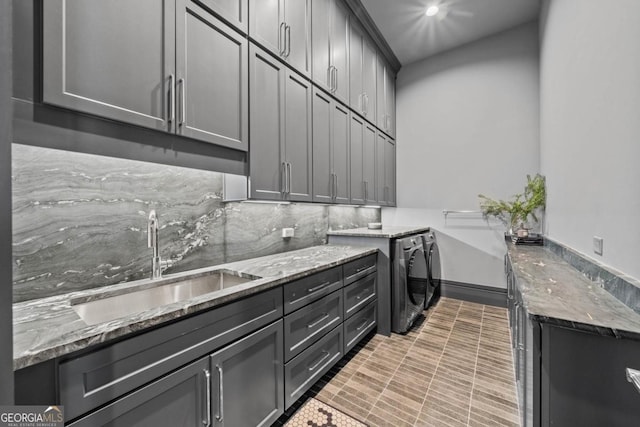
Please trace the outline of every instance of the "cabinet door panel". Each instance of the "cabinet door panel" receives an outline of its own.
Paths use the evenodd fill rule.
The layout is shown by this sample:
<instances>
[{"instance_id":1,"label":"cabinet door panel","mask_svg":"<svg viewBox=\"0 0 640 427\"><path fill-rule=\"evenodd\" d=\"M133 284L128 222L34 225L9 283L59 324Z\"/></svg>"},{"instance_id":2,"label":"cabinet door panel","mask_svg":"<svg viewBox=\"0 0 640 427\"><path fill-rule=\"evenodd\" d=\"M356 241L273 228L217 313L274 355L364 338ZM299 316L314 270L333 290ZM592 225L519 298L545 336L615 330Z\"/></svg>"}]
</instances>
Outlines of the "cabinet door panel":
<instances>
[{"instance_id":1,"label":"cabinet door panel","mask_svg":"<svg viewBox=\"0 0 640 427\"><path fill-rule=\"evenodd\" d=\"M365 183L365 204L373 204L377 203L376 196L376 129L365 122L363 137L363 180Z\"/></svg>"},{"instance_id":2,"label":"cabinet door panel","mask_svg":"<svg viewBox=\"0 0 640 427\"><path fill-rule=\"evenodd\" d=\"M284 411L284 393L283 330L282 321L278 321L211 355L212 381L211 405L213 425L235 427L270 426Z\"/></svg>"},{"instance_id":3,"label":"cabinet door panel","mask_svg":"<svg viewBox=\"0 0 640 427\"><path fill-rule=\"evenodd\" d=\"M252 38L263 47L276 55L280 54L284 33L281 28L281 24L284 18L283 0L250 0L250 18L249 33Z\"/></svg>"},{"instance_id":4,"label":"cabinet door panel","mask_svg":"<svg viewBox=\"0 0 640 427\"><path fill-rule=\"evenodd\" d=\"M318 89L314 89L313 100L313 201L329 203L332 202L333 192L333 177L331 169L331 125L332 103L330 97Z\"/></svg>"},{"instance_id":5,"label":"cabinet door panel","mask_svg":"<svg viewBox=\"0 0 640 427\"><path fill-rule=\"evenodd\" d=\"M364 114L367 119L373 123L376 121L376 105L377 93L376 89L377 59L375 46L367 37L363 37L362 76L363 91L366 97Z\"/></svg>"},{"instance_id":6,"label":"cabinet door panel","mask_svg":"<svg viewBox=\"0 0 640 427\"><path fill-rule=\"evenodd\" d=\"M297 70L309 78L311 76L310 37L311 37L310 12L311 8L310 4L310 0L285 0L284 14L287 27L286 42L287 46L285 56L288 63Z\"/></svg>"},{"instance_id":7,"label":"cabinet door panel","mask_svg":"<svg viewBox=\"0 0 640 427\"><path fill-rule=\"evenodd\" d=\"M350 199L352 204L364 204L364 192L363 169L363 141L364 121L355 114L351 113L350 130Z\"/></svg>"},{"instance_id":8,"label":"cabinet door panel","mask_svg":"<svg viewBox=\"0 0 640 427\"><path fill-rule=\"evenodd\" d=\"M332 111L332 124L331 128L332 134L332 170L336 177L336 191L334 195L334 201L337 203L349 203L350 194L349 141L350 128L349 123L349 109L334 101Z\"/></svg>"},{"instance_id":9,"label":"cabinet door panel","mask_svg":"<svg viewBox=\"0 0 640 427\"><path fill-rule=\"evenodd\" d=\"M250 132L251 138L250 161L250 193L252 198L278 200L282 198L281 191L283 187L282 168L284 134L284 88L285 66L257 47L251 45L250 52L250 100L251 115Z\"/></svg>"},{"instance_id":10,"label":"cabinet door panel","mask_svg":"<svg viewBox=\"0 0 640 427\"><path fill-rule=\"evenodd\" d=\"M312 77L314 82L319 86L326 90L330 90L329 72L329 68L331 64L330 57L330 40L331 8L332 0L313 0L312 5L312 68Z\"/></svg>"},{"instance_id":11,"label":"cabinet door panel","mask_svg":"<svg viewBox=\"0 0 640 427\"><path fill-rule=\"evenodd\" d=\"M209 369L208 359L205 358L191 364L159 380L148 385L121 399L114 402L71 424L75 427L94 427L99 426L122 427L190 426L197 427L207 423L206 389L207 385L205 372Z\"/></svg>"},{"instance_id":12,"label":"cabinet door panel","mask_svg":"<svg viewBox=\"0 0 640 427\"><path fill-rule=\"evenodd\" d=\"M349 12L342 0L334 0L334 5L332 17L331 49L332 63L336 70L336 84L334 95L341 101L348 104L350 97L349 86Z\"/></svg>"},{"instance_id":13,"label":"cabinet door panel","mask_svg":"<svg viewBox=\"0 0 640 427\"><path fill-rule=\"evenodd\" d=\"M386 188L385 171L386 159L385 154L387 142L386 137L380 132L378 132L376 142L376 172L377 170L376 179L376 200L381 205L387 205L386 192L387 192Z\"/></svg>"},{"instance_id":14,"label":"cabinet door panel","mask_svg":"<svg viewBox=\"0 0 640 427\"><path fill-rule=\"evenodd\" d=\"M395 108L396 104L395 95L395 75L391 72L388 68L385 76L386 80L385 89L387 122L386 125L387 133L393 138L395 138L396 120Z\"/></svg>"},{"instance_id":15,"label":"cabinet door panel","mask_svg":"<svg viewBox=\"0 0 640 427\"><path fill-rule=\"evenodd\" d=\"M220 16L232 25L246 34L248 27L248 0L194 0Z\"/></svg>"},{"instance_id":16,"label":"cabinet door panel","mask_svg":"<svg viewBox=\"0 0 640 427\"><path fill-rule=\"evenodd\" d=\"M178 132L183 135L229 147L244 150L248 150L248 66L247 62L248 48L246 39L199 7L185 1L180 11L180 18L177 25L177 40L181 41L178 50L177 62L178 96Z\"/></svg>"},{"instance_id":17,"label":"cabinet door panel","mask_svg":"<svg viewBox=\"0 0 640 427\"><path fill-rule=\"evenodd\" d=\"M312 88L310 83L290 70L286 70L285 129L285 159L290 165L288 169L290 190L288 196L289 200L302 201L312 201L312 136L311 117Z\"/></svg>"},{"instance_id":18,"label":"cabinet door panel","mask_svg":"<svg viewBox=\"0 0 640 427\"><path fill-rule=\"evenodd\" d=\"M377 89L376 104L376 110L377 114L375 123L378 128L386 132L387 130L385 121L386 121L387 108L386 95L386 78L387 68L381 58L380 56L377 62L376 91Z\"/></svg>"},{"instance_id":19,"label":"cabinet door panel","mask_svg":"<svg viewBox=\"0 0 640 427\"><path fill-rule=\"evenodd\" d=\"M352 109L358 113L362 113L363 103L362 97L363 89L363 44L362 31L353 21L350 26L349 49L349 104Z\"/></svg>"},{"instance_id":20,"label":"cabinet door panel","mask_svg":"<svg viewBox=\"0 0 640 427\"><path fill-rule=\"evenodd\" d=\"M124 122L157 129L168 130L169 126L170 75L174 74L175 42L175 5L173 1L142 0L134 2L124 0L102 1L72 0L53 0L44 2L43 71L43 101L52 104Z\"/></svg>"},{"instance_id":21,"label":"cabinet door panel","mask_svg":"<svg viewBox=\"0 0 640 427\"><path fill-rule=\"evenodd\" d=\"M396 206L396 146L392 141L388 140L386 145L385 154L385 184L387 188L386 200L388 205L392 206Z\"/></svg>"}]
</instances>

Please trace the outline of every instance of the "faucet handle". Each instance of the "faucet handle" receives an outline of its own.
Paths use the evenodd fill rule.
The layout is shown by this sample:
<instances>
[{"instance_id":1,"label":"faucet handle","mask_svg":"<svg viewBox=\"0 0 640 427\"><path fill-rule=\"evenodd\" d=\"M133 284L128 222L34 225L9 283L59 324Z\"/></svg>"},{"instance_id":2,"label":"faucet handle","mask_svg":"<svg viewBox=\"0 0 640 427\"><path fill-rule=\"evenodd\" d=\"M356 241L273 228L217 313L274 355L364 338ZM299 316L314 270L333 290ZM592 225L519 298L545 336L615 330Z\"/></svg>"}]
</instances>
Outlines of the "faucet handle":
<instances>
[{"instance_id":1,"label":"faucet handle","mask_svg":"<svg viewBox=\"0 0 640 427\"><path fill-rule=\"evenodd\" d=\"M154 248L157 242L157 238L158 222L156 212L155 210L151 210L149 213L147 228L148 236L148 248Z\"/></svg>"}]
</instances>

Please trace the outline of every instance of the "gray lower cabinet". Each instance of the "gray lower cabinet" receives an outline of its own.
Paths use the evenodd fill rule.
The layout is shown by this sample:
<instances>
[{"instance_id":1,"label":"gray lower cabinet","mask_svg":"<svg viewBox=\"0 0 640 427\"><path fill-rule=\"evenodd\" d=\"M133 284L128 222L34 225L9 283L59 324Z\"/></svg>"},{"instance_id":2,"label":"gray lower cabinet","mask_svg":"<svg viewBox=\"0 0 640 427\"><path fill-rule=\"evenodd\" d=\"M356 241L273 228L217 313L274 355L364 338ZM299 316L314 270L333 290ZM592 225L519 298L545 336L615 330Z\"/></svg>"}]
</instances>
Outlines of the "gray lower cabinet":
<instances>
[{"instance_id":1,"label":"gray lower cabinet","mask_svg":"<svg viewBox=\"0 0 640 427\"><path fill-rule=\"evenodd\" d=\"M376 143L376 159L377 163L376 172L376 179L377 203L383 206L395 206L395 143L381 132L378 132Z\"/></svg>"},{"instance_id":2,"label":"gray lower cabinet","mask_svg":"<svg viewBox=\"0 0 640 427\"><path fill-rule=\"evenodd\" d=\"M288 64L307 77L311 77L311 0L250 0L250 24L249 33L251 38L265 49Z\"/></svg>"},{"instance_id":3,"label":"gray lower cabinet","mask_svg":"<svg viewBox=\"0 0 640 427\"><path fill-rule=\"evenodd\" d=\"M376 204L376 137L377 131L373 126L355 114L351 114L350 129L350 182L351 204Z\"/></svg>"},{"instance_id":4,"label":"gray lower cabinet","mask_svg":"<svg viewBox=\"0 0 640 427\"><path fill-rule=\"evenodd\" d=\"M93 427L100 426L123 427L191 426L196 427L209 424L211 415L208 411L209 406L207 400L210 389L208 382L209 370L209 362L207 358L203 358L108 405L69 425L76 427Z\"/></svg>"},{"instance_id":5,"label":"gray lower cabinet","mask_svg":"<svg viewBox=\"0 0 640 427\"><path fill-rule=\"evenodd\" d=\"M355 314L344 322L344 350L345 354L352 350L359 341L371 331L375 328L377 320L377 301L374 299L364 308Z\"/></svg>"},{"instance_id":6,"label":"gray lower cabinet","mask_svg":"<svg viewBox=\"0 0 640 427\"><path fill-rule=\"evenodd\" d=\"M96 1L52 0L43 3L43 102L123 122L173 133L244 151L248 150L247 40L191 0Z\"/></svg>"},{"instance_id":7,"label":"gray lower cabinet","mask_svg":"<svg viewBox=\"0 0 640 427\"><path fill-rule=\"evenodd\" d=\"M350 284L344 288L344 319L347 319L371 302L376 299L377 294L376 289L376 281L377 275L374 269L372 273Z\"/></svg>"},{"instance_id":8,"label":"gray lower cabinet","mask_svg":"<svg viewBox=\"0 0 640 427\"><path fill-rule=\"evenodd\" d=\"M210 394L213 425L218 426L243 427L270 426L284 412L283 353L283 332L282 321L278 321L218 351L210 356L212 381Z\"/></svg>"},{"instance_id":9,"label":"gray lower cabinet","mask_svg":"<svg viewBox=\"0 0 640 427\"><path fill-rule=\"evenodd\" d=\"M314 87L313 97L313 201L329 203L349 203L350 178L349 161L349 110L326 93Z\"/></svg>"},{"instance_id":10,"label":"gray lower cabinet","mask_svg":"<svg viewBox=\"0 0 640 427\"><path fill-rule=\"evenodd\" d=\"M250 130L251 143L250 158L250 197L258 199L275 200L312 201L312 142L311 112L312 96L310 83L255 45L250 45L251 121Z\"/></svg>"},{"instance_id":11,"label":"gray lower cabinet","mask_svg":"<svg viewBox=\"0 0 640 427\"><path fill-rule=\"evenodd\" d=\"M290 407L299 398L338 361L341 359L344 353L343 348L343 328L341 324L289 362L285 364L285 407Z\"/></svg>"}]
</instances>

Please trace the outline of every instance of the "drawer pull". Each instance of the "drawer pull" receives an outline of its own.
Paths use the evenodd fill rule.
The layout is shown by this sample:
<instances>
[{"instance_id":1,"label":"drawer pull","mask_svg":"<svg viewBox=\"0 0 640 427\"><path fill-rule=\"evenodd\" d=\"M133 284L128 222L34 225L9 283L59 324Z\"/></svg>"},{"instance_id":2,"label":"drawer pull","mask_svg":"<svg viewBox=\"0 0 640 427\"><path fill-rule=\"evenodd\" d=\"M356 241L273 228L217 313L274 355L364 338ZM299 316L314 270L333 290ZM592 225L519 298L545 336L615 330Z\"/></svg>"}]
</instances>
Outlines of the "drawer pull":
<instances>
[{"instance_id":1,"label":"drawer pull","mask_svg":"<svg viewBox=\"0 0 640 427\"><path fill-rule=\"evenodd\" d=\"M365 320L360 326L356 328L356 331L360 331L361 330L369 323L369 319L365 319Z\"/></svg>"},{"instance_id":2,"label":"drawer pull","mask_svg":"<svg viewBox=\"0 0 640 427\"><path fill-rule=\"evenodd\" d=\"M367 265L356 269L356 273L359 273L367 269L373 267L369 265Z\"/></svg>"},{"instance_id":3,"label":"drawer pull","mask_svg":"<svg viewBox=\"0 0 640 427\"><path fill-rule=\"evenodd\" d=\"M330 354L328 351L324 350L322 352L324 355L319 361L312 366L308 368L308 371L311 372L313 371L321 365L330 355Z\"/></svg>"},{"instance_id":4,"label":"drawer pull","mask_svg":"<svg viewBox=\"0 0 640 427\"><path fill-rule=\"evenodd\" d=\"M218 372L219 378L219 387L218 394L219 392L218 401L218 412L215 418L220 422L222 422L224 418L224 406L223 397L224 393L223 376L223 372L221 366L215 366Z\"/></svg>"},{"instance_id":5,"label":"drawer pull","mask_svg":"<svg viewBox=\"0 0 640 427\"><path fill-rule=\"evenodd\" d=\"M206 404L204 405L206 409L206 414L203 423L205 426L210 427L211 425L211 382L210 377L211 377L209 369L205 369L204 372L206 384L205 383L206 397Z\"/></svg>"},{"instance_id":6,"label":"drawer pull","mask_svg":"<svg viewBox=\"0 0 640 427\"><path fill-rule=\"evenodd\" d=\"M311 288L308 289L308 293L312 293L324 288L332 283L329 281L327 281L315 287Z\"/></svg>"},{"instance_id":7,"label":"drawer pull","mask_svg":"<svg viewBox=\"0 0 640 427\"><path fill-rule=\"evenodd\" d=\"M307 324L307 328L310 329L314 328L315 327L319 324L325 320L329 317L329 314L327 313L323 313L319 319L309 324Z\"/></svg>"},{"instance_id":8,"label":"drawer pull","mask_svg":"<svg viewBox=\"0 0 640 427\"><path fill-rule=\"evenodd\" d=\"M626 368L626 372L627 380L635 386L639 393L640 391L640 371L629 368Z\"/></svg>"}]
</instances>

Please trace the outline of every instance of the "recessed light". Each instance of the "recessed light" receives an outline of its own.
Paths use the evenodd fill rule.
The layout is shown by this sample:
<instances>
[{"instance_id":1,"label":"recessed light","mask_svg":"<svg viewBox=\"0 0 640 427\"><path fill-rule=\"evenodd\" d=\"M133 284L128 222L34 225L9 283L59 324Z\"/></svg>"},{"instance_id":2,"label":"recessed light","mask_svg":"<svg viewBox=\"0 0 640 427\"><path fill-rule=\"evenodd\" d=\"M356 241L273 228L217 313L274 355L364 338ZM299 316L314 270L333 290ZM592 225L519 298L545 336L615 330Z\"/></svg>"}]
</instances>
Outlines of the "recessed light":
<instances>
[{"instance_id":1,"label":"recessed light","mask_svg":"<svg viewBox=\"0 0 640 427\"><path fill-rule=\"evenodd\" d=\"M427 17L428 16L431 17L436 15L439 11L439 7L437 5L433 5L428 7L425 13Z\"/></svg>"}]
</instances>

